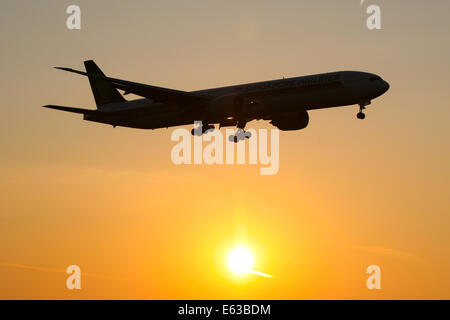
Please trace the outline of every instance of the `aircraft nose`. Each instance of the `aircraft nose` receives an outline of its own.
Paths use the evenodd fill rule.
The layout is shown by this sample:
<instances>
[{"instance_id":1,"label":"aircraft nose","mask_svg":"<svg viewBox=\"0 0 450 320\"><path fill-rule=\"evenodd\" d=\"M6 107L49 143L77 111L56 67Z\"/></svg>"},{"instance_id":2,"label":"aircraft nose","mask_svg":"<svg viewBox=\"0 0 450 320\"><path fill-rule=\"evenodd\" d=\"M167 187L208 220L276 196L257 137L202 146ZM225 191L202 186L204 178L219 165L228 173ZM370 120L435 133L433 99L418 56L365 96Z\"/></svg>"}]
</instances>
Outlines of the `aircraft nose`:
<instances>
[{"instance_id":1,"label":"aircraft nose","mask_svg":"<svg viewBox=\"0 0 450 320\"><path fill-rule=\"evenodd\" d=\"M383 93L389 90L390 86L388 82L383 80Z\"/></svg>"}]
</instances>

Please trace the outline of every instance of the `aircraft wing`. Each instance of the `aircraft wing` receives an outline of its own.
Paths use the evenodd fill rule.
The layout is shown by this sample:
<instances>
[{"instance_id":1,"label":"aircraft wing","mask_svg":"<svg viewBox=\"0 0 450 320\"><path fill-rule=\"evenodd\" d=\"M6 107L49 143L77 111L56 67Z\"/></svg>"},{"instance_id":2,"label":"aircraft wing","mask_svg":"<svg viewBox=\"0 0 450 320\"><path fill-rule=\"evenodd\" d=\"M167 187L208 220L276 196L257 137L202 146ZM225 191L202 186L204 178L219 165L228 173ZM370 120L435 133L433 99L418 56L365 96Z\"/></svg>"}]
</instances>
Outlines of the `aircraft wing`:
<instances>
[{"instance_id":1,"label":"aircraft wing","mask_svg":"<svg viewBox=\"0 0 450 320\"><path fill-rule=\"evenodd\" d=\"M164 103L187 104L194 104L199 105L207 103L211 98L205 96L184 91L177 90L160 87L144 84L108 77L99 74L89 73L68 68L60 67L54 67L58 69L86 76L90 78L98 78L110 82L113 87L125 91L125 94L132 93L146 98Z\"/></svg>"},{"instance_id":2,"label":"aircraft wing","mask_svg":"<svg viewBox=\"0 0 450 320\"><path fill-rule=\"evenodd\" d=\"M44 108L54 109L68 112L84 114L96 114L100 113L99 111L95 110L84 109L71 107L62 106L54 105L45 105Z\"/></svg>"}]
</instances>

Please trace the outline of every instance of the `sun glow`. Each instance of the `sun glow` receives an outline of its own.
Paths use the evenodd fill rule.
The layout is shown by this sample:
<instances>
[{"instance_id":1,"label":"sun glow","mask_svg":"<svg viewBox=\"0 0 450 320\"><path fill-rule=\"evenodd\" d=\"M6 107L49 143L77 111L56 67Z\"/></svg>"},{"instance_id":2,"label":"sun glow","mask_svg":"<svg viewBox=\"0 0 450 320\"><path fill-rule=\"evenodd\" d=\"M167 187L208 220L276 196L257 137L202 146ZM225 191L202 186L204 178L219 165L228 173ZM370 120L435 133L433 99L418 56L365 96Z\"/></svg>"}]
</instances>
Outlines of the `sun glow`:
<instances>
[{"instance_id":1,"label":"sun glow","mask_svg":"<svg viewBox=\"0 0 450 320\"><path fill-rule=\"evenodd\" d=\"M254 262L254 256L250 249L244 245L238 245L231 250L230 250L227 256L227 263L228 269L236 275L241 276L247 274L253 274L265 277L271 277L273 276L257 271L253 270Z\"/></svg>"},{"instance_id":2,"label":"sun glow","mask_svg":"<svg viewBox=\"0 0 450 320\"><path fill-rule=\"evenodd\" d=\"M237 275L242 275L251 272L254 262L254 258L252 253L246 246L242 245L238 245L229 252L227 258L227 265L230 271Z\"/></svg>"}]
</instances>

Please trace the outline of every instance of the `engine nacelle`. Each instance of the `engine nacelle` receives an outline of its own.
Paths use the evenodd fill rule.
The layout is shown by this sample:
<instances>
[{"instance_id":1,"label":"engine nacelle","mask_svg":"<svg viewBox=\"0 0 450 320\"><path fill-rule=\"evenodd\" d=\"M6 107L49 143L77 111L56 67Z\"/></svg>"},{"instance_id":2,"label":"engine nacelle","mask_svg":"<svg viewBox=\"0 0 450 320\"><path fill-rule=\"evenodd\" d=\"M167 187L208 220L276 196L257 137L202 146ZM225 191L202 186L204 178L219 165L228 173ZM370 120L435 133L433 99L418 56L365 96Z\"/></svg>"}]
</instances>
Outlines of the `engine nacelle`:
<instances>
[{"instance_id":1,"label":"engine nacelle","mask_svg":"<svg viewBox=\"0 0 450 320\"><path fill-rule=\"evenodd\" d=\"M309 120L309 115L305 110L300 112L294 112L284 113L273 118L270 124L272 124L282 131L297 130L307 127Z\"/></svg>"},{"instance_id":2,"label":"engine nacelle","mask_svg":"<svg viewBox=\"0 0 450 320\"><path fill-rule=\"evenodd\" d=\"M218 118L235 117L242 113L243 109L243 98L236 95L226 95L218 97L211 101L209 111L213 116Z\"/></svg>"}]
</instances>

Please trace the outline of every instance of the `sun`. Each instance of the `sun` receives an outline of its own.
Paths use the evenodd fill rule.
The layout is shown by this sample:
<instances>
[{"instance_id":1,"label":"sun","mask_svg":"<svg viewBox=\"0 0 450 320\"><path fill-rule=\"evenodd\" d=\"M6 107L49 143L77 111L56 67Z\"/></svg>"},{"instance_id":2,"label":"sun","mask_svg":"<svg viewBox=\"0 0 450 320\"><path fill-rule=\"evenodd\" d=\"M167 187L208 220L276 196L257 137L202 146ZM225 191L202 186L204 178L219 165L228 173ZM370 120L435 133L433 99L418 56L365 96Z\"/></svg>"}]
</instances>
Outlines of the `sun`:
<instances>
[{"instance_id":1,"label":"sun","mask_svg":"<svg viewBox=\"0 0 450 320\"><path fill-rule=\"evenodd\" d=\"M243 245L238 245L231 250L230 250L227 256L227 265L230 271L237 275L243 275L252 272L253 268L254 260L253 254L247 246Z\"/></svg>"}]
</instances>

